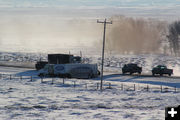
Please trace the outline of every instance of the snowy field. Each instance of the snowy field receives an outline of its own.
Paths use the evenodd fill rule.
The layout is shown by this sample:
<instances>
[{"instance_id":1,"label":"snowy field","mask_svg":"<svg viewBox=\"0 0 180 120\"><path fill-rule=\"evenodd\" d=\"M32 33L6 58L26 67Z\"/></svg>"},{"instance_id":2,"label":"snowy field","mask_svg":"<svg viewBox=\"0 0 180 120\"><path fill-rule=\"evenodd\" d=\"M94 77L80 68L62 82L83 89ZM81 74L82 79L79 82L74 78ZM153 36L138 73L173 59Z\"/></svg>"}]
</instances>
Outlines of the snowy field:
<instances>
[{"instance_id":1,"label":"snowy field","mask_svg":"<svg viewBox=\"0 0 180 120\"><path fill-rule=\"evenodd\" d=\"M63 85L63 80L58 78L54 78L52 83L52 78L43 79L42 83L41 79L37 77L37 73L35 70L22 68L4 67L0 67L0 73L5 75L1 75L0 80L0 118L3 120L23 120L21 119L30 120L89 120L164 120L165 114L165 107L170 106L177 106L180 102L180 78L176 77L161 77L139 76L132 76L126 75L124 76L120 74L105 73L103 91L97 90L97 85L101 80L98 78L90 80L84 79L66 79ZM109 83L111 83L111 89L109 89ZM9 74L14 75L10 78ZM33 76L32 82L30 76ZM146 89L148 84L149 90ZM162 84L162 92L160 90ZM175 90L174 86L176 86L176 92ZM21 76L23 76L21 80Z\"/></svg>"}]
</instances>

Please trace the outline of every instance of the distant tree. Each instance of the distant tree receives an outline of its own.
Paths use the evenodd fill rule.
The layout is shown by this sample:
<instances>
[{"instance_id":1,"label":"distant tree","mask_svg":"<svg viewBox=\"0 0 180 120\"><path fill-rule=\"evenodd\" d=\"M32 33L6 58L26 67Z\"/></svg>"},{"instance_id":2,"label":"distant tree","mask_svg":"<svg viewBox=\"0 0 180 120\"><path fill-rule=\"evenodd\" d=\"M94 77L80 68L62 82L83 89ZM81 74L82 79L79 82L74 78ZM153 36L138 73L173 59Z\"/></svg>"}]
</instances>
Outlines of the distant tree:
<instances>
[{"instance_id":1,"label":"distant tree","mask_svg":"<svg viewBox=\"0 0 180 120\"><path fill-rule=\"evenodd\" d=\"M177 21L169 25L169 35L167 36L170 44L170 48L172 52L173 52L175 56L180 56L180 36L179 38L180 34L180 21Z\"/></svg>"}]
</instances>

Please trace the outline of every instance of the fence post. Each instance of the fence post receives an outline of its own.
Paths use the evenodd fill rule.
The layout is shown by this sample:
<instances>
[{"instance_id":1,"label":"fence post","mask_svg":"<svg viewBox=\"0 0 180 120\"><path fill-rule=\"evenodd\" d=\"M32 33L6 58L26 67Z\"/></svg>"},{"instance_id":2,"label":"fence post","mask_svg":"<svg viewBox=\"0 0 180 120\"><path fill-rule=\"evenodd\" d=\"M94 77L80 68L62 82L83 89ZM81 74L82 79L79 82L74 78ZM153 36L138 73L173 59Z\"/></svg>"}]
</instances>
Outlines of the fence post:
<instances>
[{"instance_id":1,"label":"fence post","mask_svg":"<svg viewBox=\"0 0 180 120\"><path fill-rule=\"evenodd\" d=\"M149 91L149 86L147 84L147 91Z\"/></svg>"},{"instance_id":2,"label":"fence post","mask_svg":"<svg viewBox=\"0 0 180 120\"><path fill-rule=\"evenodd\" d=\"M97 91L99 88L99 83L97 83Z\"/></svg>"},{"instance_id":3,"label":"fence post","mask_svg":"<svg viewBox=\"0 0 180 120\"><path fill-rule=\"evenodd\" d=\"M123 90L123 82L121 85L121 90Z\"/></svg>"},{"instance_id":4,"label":"fence post","mask_svg":"<svg viewBox=\"0 0 180 120\"><path fill-rule=\"evenodd\" d=\"M76 86L76 81L74 81L74 89Z\"/></svg>"},{"instance_id":5,"label":"fence post","mask_svg":"<svg viewBox=\"0 0 180 120\"><path fill-rule=\"evenodd\" d=\"M134 83L134 92L136 90L135 85Z\"/></svg>"},{"instance_id":6,"label":"fence post","mask_svg":"<svg viewBox=\"0 0 180 120\"><path fill-rule=\"evenodd\" d=\"M51 84L55 83L54 82L54 79L52 77L52 83Z\"/></svg>"},{"instance_id":7,"label":"fence post","mask_svg":"<svg viewBox=\"0 0 180 120\"><path fill-rule=\"evenodd\" d=\"M87 84L86 82L85 87L87 90Z\"/></svg>"},{"instance_id":8,"label":"fence post","mask_svg":"<svg viewBox=\"0 0 180 120\"><path fill-rule=\"evenodd\" d=\"M176 89L176 85L174 88L175 88L175 93L177 90Z\"/></svg>"},{"instance_id":9,"label":"fence post","mask_svg":"<svg viewBox=\"0 0 180 120\"><path fill-rule=\"evenodd\" d=\"M12 75L10 75L10 81L12 79Z\"/></svg>"},{"instance_id":10,"label":"fence post","mask_svg":"<svg viewBox=\"0 0 180 120\"><path fill-rule=\"evenodd\" d=\"M32 75L31 77L31 81L34 81L32 79Z\"/></svg>"},{"instance_id":11,"label":"fence post","mask_svg":"<svg viewBox=\"0 0 180 120\"><path fill-rule=\"evenodd\" d=\"M65 82L65 78L63 78L63 85Z\"/></svg>"},{"instance_id":12,"label":"fence post","mask_svg":"<svg viewBox=\"0 0 180 120\"><path fill-rule=\"evenodd\" d=\"M109 83L109 89L111 89L111 83Z\"/></svg>"},{"instance_id":13,"label":"fence post","mask_svg":"<svg viewBox=\"0 0 180 120\"><path fill-rule=\"evenodd\" d=\"M43 77L41 77L41 83L43 83Z\"/></svg>"}]
</instances>

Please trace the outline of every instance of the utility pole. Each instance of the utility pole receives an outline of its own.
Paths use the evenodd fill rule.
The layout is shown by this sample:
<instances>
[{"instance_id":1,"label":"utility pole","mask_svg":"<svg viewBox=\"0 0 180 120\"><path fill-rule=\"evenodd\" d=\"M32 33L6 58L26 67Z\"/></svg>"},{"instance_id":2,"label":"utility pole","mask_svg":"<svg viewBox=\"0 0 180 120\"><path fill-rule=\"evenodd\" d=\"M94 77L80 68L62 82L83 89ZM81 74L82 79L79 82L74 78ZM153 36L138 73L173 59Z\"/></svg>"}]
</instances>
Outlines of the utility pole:
<instances>
[{"instance_id":1,"label":"utility pole","mask_svg":"<svg viewBox=\"0 0 180 120\"><path fill-rule=\"evenodd\" d=\"M102 53L102 57L101 68L101 74L100 78L101 76L101 82L100 89L102 92L103 80L103 72L104 58L104 54L105 42L105 38L106 28L106 24L112 24L112 20L111 22L107 22L105 18L105 21L101 21L97 20L97 23L103 23L104 24L104 28L103 41Z\"/></svg>"}]
</instances>

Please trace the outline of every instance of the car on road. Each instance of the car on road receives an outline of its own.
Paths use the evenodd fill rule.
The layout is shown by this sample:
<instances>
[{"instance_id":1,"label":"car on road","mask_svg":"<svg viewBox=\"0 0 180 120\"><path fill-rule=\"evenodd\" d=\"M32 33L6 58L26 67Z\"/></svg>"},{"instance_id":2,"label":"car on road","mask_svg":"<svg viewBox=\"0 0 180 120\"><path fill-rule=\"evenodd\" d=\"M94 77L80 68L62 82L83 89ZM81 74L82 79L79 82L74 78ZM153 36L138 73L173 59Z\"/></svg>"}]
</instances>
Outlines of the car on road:
<instances>
[{"instance_id":1,"label":"car on road","mask_svg":"<svg viewBox=\"0 0 180 120\"><path fill-rule=\"evenodd\" d=\"M163 74L168 74L170 77L173 73L173 69L168 69L167 66L163 65L159 65L155 67L152 69L152 75L154 76L156 74L160 74L158 75L163 76Z\"/></svg>"},{"instance_id":2,"label":"car on road","mask_svg":"<svg viewBox=\"0 0 180 120\"><path fill-rule=\"evenodd\" d=\"M139 67L137 64L131 63L127 64L125 64L122 69L122 73L125 74L125 73L129 73L130 75L134 73L139 73L140 75L142 71L142 67Z\"/></svg>"}]
</instances>

